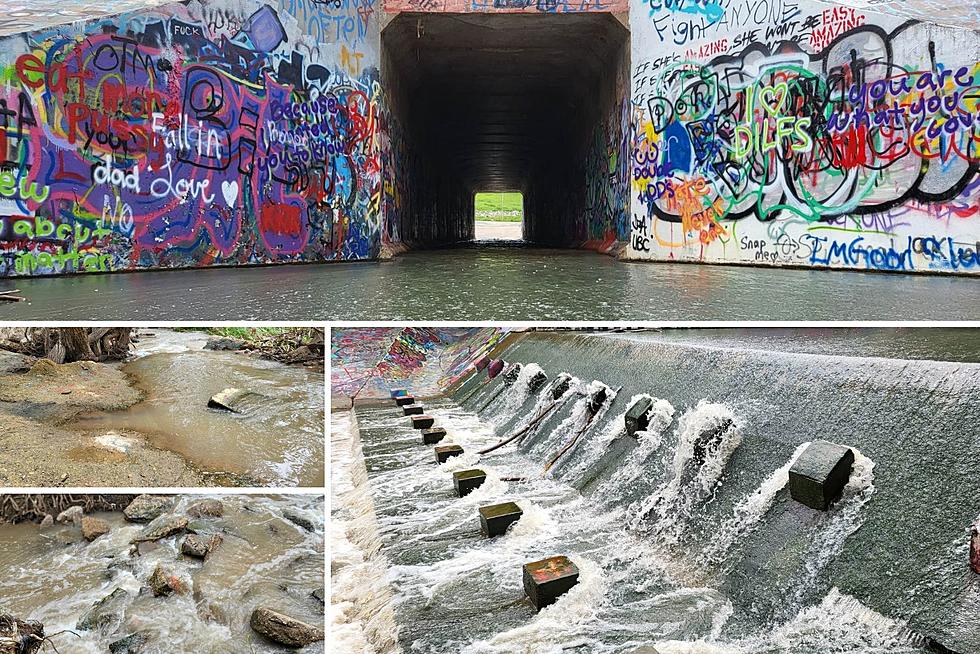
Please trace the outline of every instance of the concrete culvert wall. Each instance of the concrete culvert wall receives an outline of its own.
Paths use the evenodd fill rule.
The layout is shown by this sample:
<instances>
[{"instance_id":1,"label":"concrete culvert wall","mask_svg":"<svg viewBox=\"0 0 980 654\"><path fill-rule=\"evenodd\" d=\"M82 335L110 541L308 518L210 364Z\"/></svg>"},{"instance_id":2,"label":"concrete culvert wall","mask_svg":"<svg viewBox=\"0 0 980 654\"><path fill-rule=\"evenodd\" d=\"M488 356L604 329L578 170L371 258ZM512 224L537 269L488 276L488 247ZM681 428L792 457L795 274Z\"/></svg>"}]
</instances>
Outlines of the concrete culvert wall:
<instances>
[{"instance_id":1,"label":"concrete culvert wall","mask_svg":"<svg viewBox=\"0 0 980 654\"><path fill-rule=\"evenodd\" d=\"M628 30L618 18L608 13L558 14L486 14L400 13L382 31L382 78L387 90L393 137L393 170L400 192L388 215L389 238L416 246L438 245L474 238L473 196L476 192L520 190L525 196L524 238L530 242L567 247L602 238L623 214L615 210L625 204L626 170L616 149L624 142L623 108L626 103ZM626 234L626 224L612 229Z\"/></svg>"}]
</instances>

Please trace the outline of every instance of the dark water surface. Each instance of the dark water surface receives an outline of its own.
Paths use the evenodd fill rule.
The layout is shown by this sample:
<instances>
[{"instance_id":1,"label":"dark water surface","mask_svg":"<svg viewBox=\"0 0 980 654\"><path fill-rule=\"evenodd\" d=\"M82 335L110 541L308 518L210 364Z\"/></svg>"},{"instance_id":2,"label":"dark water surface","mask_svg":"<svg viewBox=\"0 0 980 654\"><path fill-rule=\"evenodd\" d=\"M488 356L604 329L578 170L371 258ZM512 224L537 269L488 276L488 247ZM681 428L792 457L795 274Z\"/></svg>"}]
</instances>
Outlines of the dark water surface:
<instances>
[{"instance_id":1,"label":"dark water surface","mask_svg":"<svg viewBox=\"0 0 980 654\"><path fill-rule=\"evenodd\" d=\"M980 281L971 278L659 263L626 263L593 252L479 245L474 247L406 253L393 261L250 268L172 271L0 281L0 290L18 288L30 301L0 305L0 320L59 319L86 320L407 320L980 320Z\"/></svg>"}]
</instances>

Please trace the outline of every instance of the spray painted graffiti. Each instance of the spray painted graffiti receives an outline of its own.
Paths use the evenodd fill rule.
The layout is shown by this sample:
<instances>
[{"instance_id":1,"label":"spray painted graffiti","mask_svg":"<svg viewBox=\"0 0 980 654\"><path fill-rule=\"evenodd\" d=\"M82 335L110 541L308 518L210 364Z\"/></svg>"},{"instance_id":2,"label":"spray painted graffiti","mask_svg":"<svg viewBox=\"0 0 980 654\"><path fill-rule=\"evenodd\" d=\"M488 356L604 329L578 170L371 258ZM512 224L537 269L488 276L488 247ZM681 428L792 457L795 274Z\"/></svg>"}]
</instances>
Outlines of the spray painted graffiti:
<instances>
[{"instance_id":1,"label":"spray painted graffiti","mask_svg":"<svg viewBox=\"0 0 980 654\"><path fill-rule=\"evenodd\" d=\"M354 55L361 32L338 28L340 37L327 45L325 32L310 38L288 10L255 3L248 11L189 2L90 22L71 31L41 31L0 44L0 275L37 275L151 268L308 261L375 256L380 243L380 158L377 136L381 100L376 68ZM344 7L319 5L321 12L345 14Z\"/></svg>"},{"instance_id":2,"label":"spray painted graffiti","mask_svg":"<svg viewBox=\"0 0 980 654\"><path fill-rule=\"evenodd\" d=\"M471 12L486 13L569 13L596 12L628 12L628 2L624 0L385 0L385 11L389 13L406 12L440 12L463 13Z\"/></svg>"},{"instance_id":3,"label":"spray painted graffiti","mask_svg":"<svg viewBox=\"0 0 980 654\"><path fill-rule=\"evenodd\" d=\"M633 210L629 256L847 267L878 270L979 272L977 250L980 230L975 218L980 140L980 40L976 33L916 22L882 27L882 19L851 8L777 1L742 7L739 2L723 3L723 12L711 19L698 12L708 43L675 40L677 52L644 59L634 66L632 170ZM664 28L678 12L663 10L646 17L654 34L669 38ZM634 40L635 51L645 47Z\"/></svg>"},{"instance_id":4,"label":"spray painted graffiti","mask_svg":"<svg viewBox=\"0 0 980 654\"><path fill-rule=\"evenodd\" d=\"M438 394L470 372L474 361L497 345L508 331L497 328L451 328L406 327L402 328L336 328L331 333L331 345L332 393L334 397L388 397L389 389L396 386L406 387L419 396Z\"/></svg>"}]
</instances>

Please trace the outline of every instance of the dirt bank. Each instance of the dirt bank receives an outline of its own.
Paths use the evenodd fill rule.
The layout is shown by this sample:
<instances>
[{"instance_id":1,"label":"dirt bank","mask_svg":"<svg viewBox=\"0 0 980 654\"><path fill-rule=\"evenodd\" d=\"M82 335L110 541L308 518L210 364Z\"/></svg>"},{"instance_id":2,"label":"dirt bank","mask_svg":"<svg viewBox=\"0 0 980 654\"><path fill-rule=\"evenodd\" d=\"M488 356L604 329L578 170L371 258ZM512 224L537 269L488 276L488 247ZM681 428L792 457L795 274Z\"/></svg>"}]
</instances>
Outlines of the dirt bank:
<instances>
[{"instance_id":1,"label":"dirt bank","mask_svg":"<svg viewBox=\"0 0 980 654\"><path fill-rule=\"evenodd\" d=\"M144 396L121 371L111 366L90 362L82 362L60 365L45 359L13 358L7 355L0 367L0 423L6 427L0 431L0 485L13 486L185 486L207 485L205 476L195 470L179 455L151 447L143 434L129 431L88 431L70 427L71 420L84 413L95 411L118 411L138 403Z\"/></svg>"}]
</instances>

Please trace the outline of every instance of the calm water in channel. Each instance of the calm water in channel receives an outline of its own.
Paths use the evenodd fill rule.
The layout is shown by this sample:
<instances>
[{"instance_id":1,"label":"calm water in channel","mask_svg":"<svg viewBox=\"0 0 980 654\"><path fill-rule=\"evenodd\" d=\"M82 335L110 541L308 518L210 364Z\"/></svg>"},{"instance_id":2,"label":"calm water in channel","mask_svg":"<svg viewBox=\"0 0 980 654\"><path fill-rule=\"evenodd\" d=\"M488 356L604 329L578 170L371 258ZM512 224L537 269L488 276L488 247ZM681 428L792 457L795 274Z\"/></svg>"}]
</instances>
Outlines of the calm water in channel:
<instances>
[{"instance_id":1,"label":"calm water in channel","mask_svg":"<svg viewBox=\"0 0 980 654\"><path fill-rule=\"evenodd\" d=\"M443 250L410 252L385 263L370 262L233 269L178 271L0 281L0 290L18 288L30 301L0 306L0 320L46 319L151 320L263 319L436 320L633 320L971 320L980 319L980 285L973 278L677 264L625 263L593 252L510 247L495 244Z\"/></svg>"}]
</instances>

